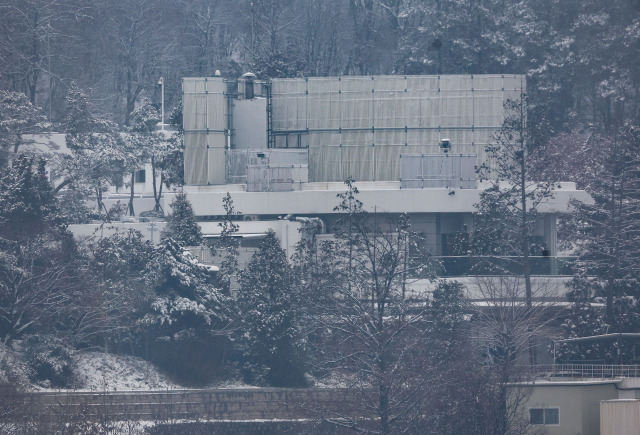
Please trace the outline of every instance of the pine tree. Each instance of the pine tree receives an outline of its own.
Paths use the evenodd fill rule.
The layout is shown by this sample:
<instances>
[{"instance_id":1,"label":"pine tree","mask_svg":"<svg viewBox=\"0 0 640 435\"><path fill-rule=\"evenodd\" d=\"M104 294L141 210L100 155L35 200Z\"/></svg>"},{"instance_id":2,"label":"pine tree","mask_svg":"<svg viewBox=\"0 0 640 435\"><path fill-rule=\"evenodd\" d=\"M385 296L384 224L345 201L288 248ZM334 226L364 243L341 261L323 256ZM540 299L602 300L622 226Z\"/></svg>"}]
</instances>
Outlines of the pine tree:
<instances>
[{"instance_id":1,"label":"pine tree","mask_svg":"<svg viewBox=\"0 0 640 435\"><path fill-rule=\"evenodd\" d=\"M160 115L153 105L147 104L132 112L129 116L129 128L128 134L124 136L125 148L127 152L127 169L130 173L131 177L129 182L130 196L128 204L128 213L131 217L135 215L134 207L133 203L135 191L135 172L141 168L151 158L154 148L160 148L159 142L164 141L165 138L158 135L156 131L156 126L160 119ZM159 211L159 198L156 185L154 169L154 178L153 183L155 204L154 211Z\"/></svg>"},{"instance_id":2,"label":"pine tree","mask_svg":"<svg viewBox=\"0 0 640 435\"><path fill-rule=\"evenodd\" d=\"M297 323L296 307L292 305L294 286L293 272L274 232L269 230L266 237L260 244L259 249L251 259L240 279L240 287L237 298L240 311L239 339L247 362L246 368L248 379L259 382L263 379L273 386L304 386L303 347Z\"/></svg>"},{"instance_id":3,"label":"pine tree","mask_svg":"<svg viewBox=\"0 0 640 435\"><path fill-rule=\"evenodd\" d=\"M84 290L84 302L69 314L66 324L73 333L72 338L79 345L96 345L103 346L108 350L113 346L117 346L131 341L137 321L143 316L148 308L153 293L147 281L148 266L156 254L150 242L145 240L139 231L130 229L125 231L120 231L110 236L101 238L90 245L89 275L94 284Z\"/></svg>"},{"instance_id":4,"label":"pine tree","mask_svg":"<svg viewBox=\"0 0 640 435\"><path fill-rule=\"evenodd\" d=\"M229 304L226 298L212 285L208 283L209 271L207 267L201 264L172 239L165 239L156 247L154 256L147 267L146 278L155 292L155 298L151 301L150 312L141 320L145 324L155 326L160 331L166 331L173 340L176 333L185 330L193 330L201 333L210 330L222 328L229 319Z\"/></svg>"},{"instance_id":5,"label":"pine tree","mask_svg":"<svg viewBox=\"0 0 640 435\"><path fill-rule=\"evenodd\" d=\"M593 172L598 175L592 180L590 193L594 203L577 203L579 267L578 272L572 283L573 290L570 295L578 305L588 304L596 297L602 297L605 302L604 322L610 326L609 332L637 331L638 323L637 318L639 313L635 303L640 297L638 286L640 282L640 270L637 265L637 260L640 255L640 180L640 128L628 124L616 136L592 141L593 145L601 149L602 156ZM629 297L635 302L630 305L624 301ZM577 310L578 315L585 310ZM594 324L594 329L600 328Z\"/></svg>"},{"instance_id":6,"label":"pine tree","mask_svg":"<svg viewBox=\"0 0 640 435\"><path fill-rule=\"evenodd\" d=\"M172 239L183 247L192 246L198 246L202 244L203 240L203 236L200 227L197 223L193 209L184 192L181 192L176 195L171 204L172 213L167 218L167 226L161 234L162 239Z\"/></svg>"},{"instance_id":7,"label":"pine tree","mask_svg":"<svg viewBox=\"0 0 640 435\"><path fill-rule=\"evenodd\" d=\"M488 161L478 168L480 178L490 181L490 187L482 192L475 221L474 251L478 254L504 257L508 256L520 268L525 287L525 300L527 307L531 310L533 294L531 279L531 256L535 251L542 252L541 247L537 247L534 237L534 227L539 217L538 207L553 196L551 183L531 180L536 154L535 142L532 136L532 131L527 124L528 101L526 95L522 94L518 100L506 100L505 105L506 114L502 127L496 134L496 143L487 147ZM534 365L536 360L535 343L532 337L530 349L530 363Z\"/></svg>"}]
</instances>

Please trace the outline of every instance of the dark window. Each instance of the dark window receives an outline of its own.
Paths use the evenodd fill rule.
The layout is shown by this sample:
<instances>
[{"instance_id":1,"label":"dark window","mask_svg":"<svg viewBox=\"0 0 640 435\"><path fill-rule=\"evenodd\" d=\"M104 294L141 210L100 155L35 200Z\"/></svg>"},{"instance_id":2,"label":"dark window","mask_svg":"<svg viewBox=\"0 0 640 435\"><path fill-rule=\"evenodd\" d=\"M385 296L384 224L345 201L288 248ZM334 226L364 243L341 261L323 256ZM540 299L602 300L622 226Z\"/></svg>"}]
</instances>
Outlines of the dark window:
<instances>
[{"instance_id":1,"label":"dark window","mask_svg":"<svg viewBox=\"0 0 640 435\"><path fill-rule=\"evenodd\" d=\"M146 179L146 171L144 169L136 171L135 176L135 182L138 183L145 183Z\"/></svg>"},{"instance_id":2,"label":"dark window","mask_svg":"<svg viewBox=\"0 0 640 435\"><path fill-rule=\"evenodd\" d=\"M546 408L548 409L544 409L544 418L545 424L550 425L558 425L559 423L559 409L557 408Z\"/></svg>"},{"instance_id":3,"label":"dark window","mask_svg":"<svg viewBox=\"0 0 640 435\"><path fill-rule=\"evenodd\" d=\"M540 425L544 424L544 416L543 409L531 409L529 410L530 418L530 424L535 425Z\"/></svg>"},{"instance_id":4,"label":"dark window","mask_svg":"<svg viewBox=\"0 0 640 435\"><path fill-rule=\"evenodd\" d=\"M533 408L529 409L530 419L530 424L535 425L559 425L559 408Z\"/></svg>"},{"instance_id":5,"label":"dark window","mask_svg":"<svg viewBox=\"0 0 640 435\"><path fill-rule=\"evenodd\" d=\"M245 98L248 99L253 99L254 97L254 85L253 81L247 80L245 83Z\"/></svg>"}]
</instances>

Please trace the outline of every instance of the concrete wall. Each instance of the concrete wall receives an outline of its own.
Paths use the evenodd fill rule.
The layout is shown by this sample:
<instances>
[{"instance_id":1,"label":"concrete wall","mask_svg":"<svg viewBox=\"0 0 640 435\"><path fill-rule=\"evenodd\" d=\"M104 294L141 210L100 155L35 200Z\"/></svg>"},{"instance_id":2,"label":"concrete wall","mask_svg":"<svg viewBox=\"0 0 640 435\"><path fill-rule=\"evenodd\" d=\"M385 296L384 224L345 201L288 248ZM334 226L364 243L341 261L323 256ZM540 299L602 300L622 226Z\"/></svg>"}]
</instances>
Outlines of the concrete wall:
<instances>
[{"instance_id":1,"label":"concrete wall","mask_svg":"<svg viewBox=\"0 0 640 435\"><path fill-rule=\"evenodd\" d=\"M141 232L144 239L156 244L160 239L160 233L167 226L165 221L152 222L154 223L140 222L123 222L88 224L70 225L69 230L79 239L108 237L113 234L131 229ZM285 220L276 221L240 221L236 222L239 227L239 234L246 234L256 236L265 235L269 229L273 230L288 258L294 253L296 244L300 241L301 234L299 230L304 224ZM221 228L217 222L200 222L199 224L204 235L214 236L220 234ZM210 258L206 256L205 260Z\"/></svg>"},{"instance_id":2,"label":"concrete wall","mask_svg":"<svg viewBox=\"0 0 640 435\"><path fill-rule=\"evenodd\" d=\"M188 186L185 190L198 216L223 215L222 198L231 191L235 206L245 214L265 215L298 214L304 215L331 214L338 203L336 195L345 191L344 183L310 183L302 185L302 190L289 192L246 192L243 185L236 187L232 185L220 186ZM483 188L454 190L442 189L399 189L399 182L382 182L368 183L356 183L360 191L359 198L367 211L382 213L474 213ZM575 190L575 185L553 191L554 196L538 206L538 211L542 213L553 212L569 212L571 198L586 202L590 197L583 191ZM172 199L168 194L164 199L167 205Z\"/></svg>"},{"instance_id":3,"label":"concrete wall","mask_svg":"<svg viewBox=\"0 0 640 435\"><path fill-rule=\"evenodd\" d=\"M77 392L59 393L31 393L27 395L35 415L52 416L63 415L72 416L81 415L88 421L99 418L110 420L132 420L167 421L179 419L242 420L319 418L318 411L333 412L350 415L348 403L354 403L361 398L358 391L343 389L297 389L275 388L248 389L188 390L156 392L101 392L81 393Z\"/></svg>"}]
</instances>

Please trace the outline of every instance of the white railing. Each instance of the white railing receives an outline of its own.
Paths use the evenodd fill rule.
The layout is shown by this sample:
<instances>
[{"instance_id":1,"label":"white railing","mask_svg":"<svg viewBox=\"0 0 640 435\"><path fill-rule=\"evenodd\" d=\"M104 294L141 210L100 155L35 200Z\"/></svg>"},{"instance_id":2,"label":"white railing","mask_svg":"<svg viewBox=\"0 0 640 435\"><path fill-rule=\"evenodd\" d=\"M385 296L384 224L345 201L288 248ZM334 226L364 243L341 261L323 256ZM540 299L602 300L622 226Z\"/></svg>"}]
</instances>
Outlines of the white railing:
<instances>
[{"instance_id":1,"label":"white railing","mask_svg":"<svg viewBox=\"0 0 640 435\"><path fill-rule=\"evenodd\" d=\"M587 379L604 379L636 377L640 377L640 365L617 365L595 364L551 364L549 365L522 366L523 371L527 371L537 377L560 378Z\"/></svg>"}]
</instances>

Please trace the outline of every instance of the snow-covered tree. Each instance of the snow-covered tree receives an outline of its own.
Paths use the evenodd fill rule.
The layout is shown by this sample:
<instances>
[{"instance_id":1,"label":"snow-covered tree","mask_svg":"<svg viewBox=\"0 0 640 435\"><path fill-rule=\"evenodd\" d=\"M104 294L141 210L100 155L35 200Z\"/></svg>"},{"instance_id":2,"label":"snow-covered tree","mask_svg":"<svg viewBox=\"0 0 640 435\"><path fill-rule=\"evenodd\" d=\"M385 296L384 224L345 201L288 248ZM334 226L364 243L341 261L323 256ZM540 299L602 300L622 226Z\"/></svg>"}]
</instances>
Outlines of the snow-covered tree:
<instances>
[{"instance_id":1,"label":"snow-covered tree","mask_svg":"<svg viewBox=\"0 0 640 435\"><path fill-rule=\"evenodd\" d=\"M48 125L45 118L40 109L32 104L24 93L0 90L0 167L6 166L11 154L16 154L20 151L20 147L25 144L23 135L36 133L44 131Z\"/></svg>"},{"instance_id":2,"label":"snow-covered tree","mask_svg":"<svg viewBox=\"0 0 640 435\"><path fill-rule=\"evenodd\" d=\"M478 168L479 176L492 184L481 193L474 224L473 248L476 254L494 256L509 256L521 270L525 285L525 298L527 306L532 307L531 256L536 252L542 252L542 247L536 245L534 237L534 227L539 218L538 209L539 205L553 196L551 182L531 180L535 158L535 144L527 123L528 99L523 93L518 100L506 100L505 105L506 114L502 127L496 134L495 143L487 147L487 162ZM536 359L535 347L532 342L530 359L533 365Z\"/></svg>"},{"instance_id":3,"label":"snow-covered tree","mask_svg":"<svg viewBox=\"0 0 640 435\"><path fill-rule=\"evenodd\" d=\"M353 180L347 180L347 190L339 195L339 203L336 209L342 215L336 227L335 240L321 244L317 256L324 265L312 271L323 275L314 277L315 284L304 297L316 331L324 332L323 342L327 344L319 364L325 369L344 374L352 381L351 388L359 394L357 403L345 404L345 413L337 419L328 418L338 424L347 424L351 427L360 428L363 422L349 419L349 410L370 415L376 431L386 434L409 430L419 431L420 426L427 424L427 406L439 376L445 373L445 367L431 358L429 339L430 308L406 296L405 285L407 275L417 273L429 259L418 250L419 236L413 233L406 214L387 222L365 211ZM414 254L415 262L407 256L410 252Z\"/></svg>"},{"instance_id":4,"label":"snow-covered tree","mask_svg":"<svg viewBox=\"0 0 640 435\"><path fill-rule=\"evenodd\" d=\"M148 266L155 254L151 243L145 240L140 232L130 229L94 241L89 247L89 275L94 283L85 290L84 303L79 305L69 315L65 323L72 332L71 337L77 345L94 345L103 346L108 350L127 344L131 345L137 320L145 314L153 294L146 279Z\"/></svg>"},{"instance_id":5,"label":"snow-covered tree","mask_svg":"<svg viewBox=\"0 0 640 435\"><path fill-rule=\"evenodd\" d=\"M208 267L198 262L195 258L172 239L165 239L156 247L154 256L147 268L147 279L155 293L148 313L142 318L142 323L156 328L160 334L167 333L172 341L180 331L191 330L202 333L224 328L230 319L230 309L229 300L209 282L210 278L210 271Z\"/></svg>"},{"instance_id":6,"label":"snow-covered tree","mask_svg":"<svg viewBox=\"0 0 640 435\"><path fill-rule=\"evenodd\" d=\"M128 157L127 164L127 168L131 176L128 186L130 190L130 196L127 209L130 216L135 215L134 207L133 203L135 191L135 172L141 168L152 157L154 148L158 154L163 146L159 144L166 139L158 135L156 131L156 126L160 120L160 115L153 105L147 104L133 111L129 116L129 121L130 125L127 134L123 136ZM155 177L153 183L155 204L154 209L156 211L155 207L159 207L159 196L157 191Z\"/></svg>"},{"instance_id":7,"label":"snow-covered tree","mask_svg":"<svg viewBox=\"0 0 640 435\"><path fill-rule=\"evenodd\" d=\"M162 239L171 239L178 243L183 247L192 246L198 246L202 244L203 240L203 236L200 227L197 222L193 209L187 197L186 193L180 191L174 198L171 204L172 213L168 215L166 228L162 231L161 235Z\"/></svg>"},{"instance_id":8,"label":"snow-covered tree","mask_svg":"<svg viewBox=\"0 0 640 435\"><path fill-rule=\"evenodd\" d=\"M69 89L66 99L66 112L64 124L66 131L66 143L71 155L57 154L53 164L53 176L58 184L54 192L59 192L65 187L69 187L94 198L97 204L98 213L105 212L104 216L109 216L102 200L103 194L109 186L122 187L127 164L130 159L125 149L125 144L122 137L118 131L117 126L106 120L94 116L86 93L76 85L72 84Z\"/></svg>"},{"instance_id":9,"label":"snow-covered tree","mask_svg":"<svg viewBox=\"0 0 640 435\"><path fill-rule=\"evenodd\" d=\"M6 343L38 328L47 328L51 326L50 321L64 309L74 288L74 278L77 272L75 244L58 212L57 203L45 173L45 161L34 162L34 159L20 155L14 160L12 168L7 168L0 173L0 251L2 255L2 266L0 270L0 339Z\"/></svg>"},{"instance_id":10,"label":"snow-covered tree","mask_svg":"<svg viewBox=\"0 0 640 435\"><path fill-rule=\"evenodd\" d=\"M242 347L246 362L245 368L248 378L256 382L266 382L273 386L305 386L304 371L303 343L297 322L297 309L292 304L295 289L292 269L273 231L269 231L252 258L240 278L240 287L237 297L239 312L238 340Z\"/></svg>"},{"instance_id":11,"label":"snow-covered tree","mask_svg":"<svg viewBox=\"0 0 640 435\"><path fill-rule=\"evenodd\" d=\"M153 211L162 213L161 204L163 186L171 187L173 185L182 185L183 181L183 148L182 135L178 134L174 134L170 138L159 136L150 143L149 155L152 172L152 184L155 204Z\"/></svg>"}]
</instances>

